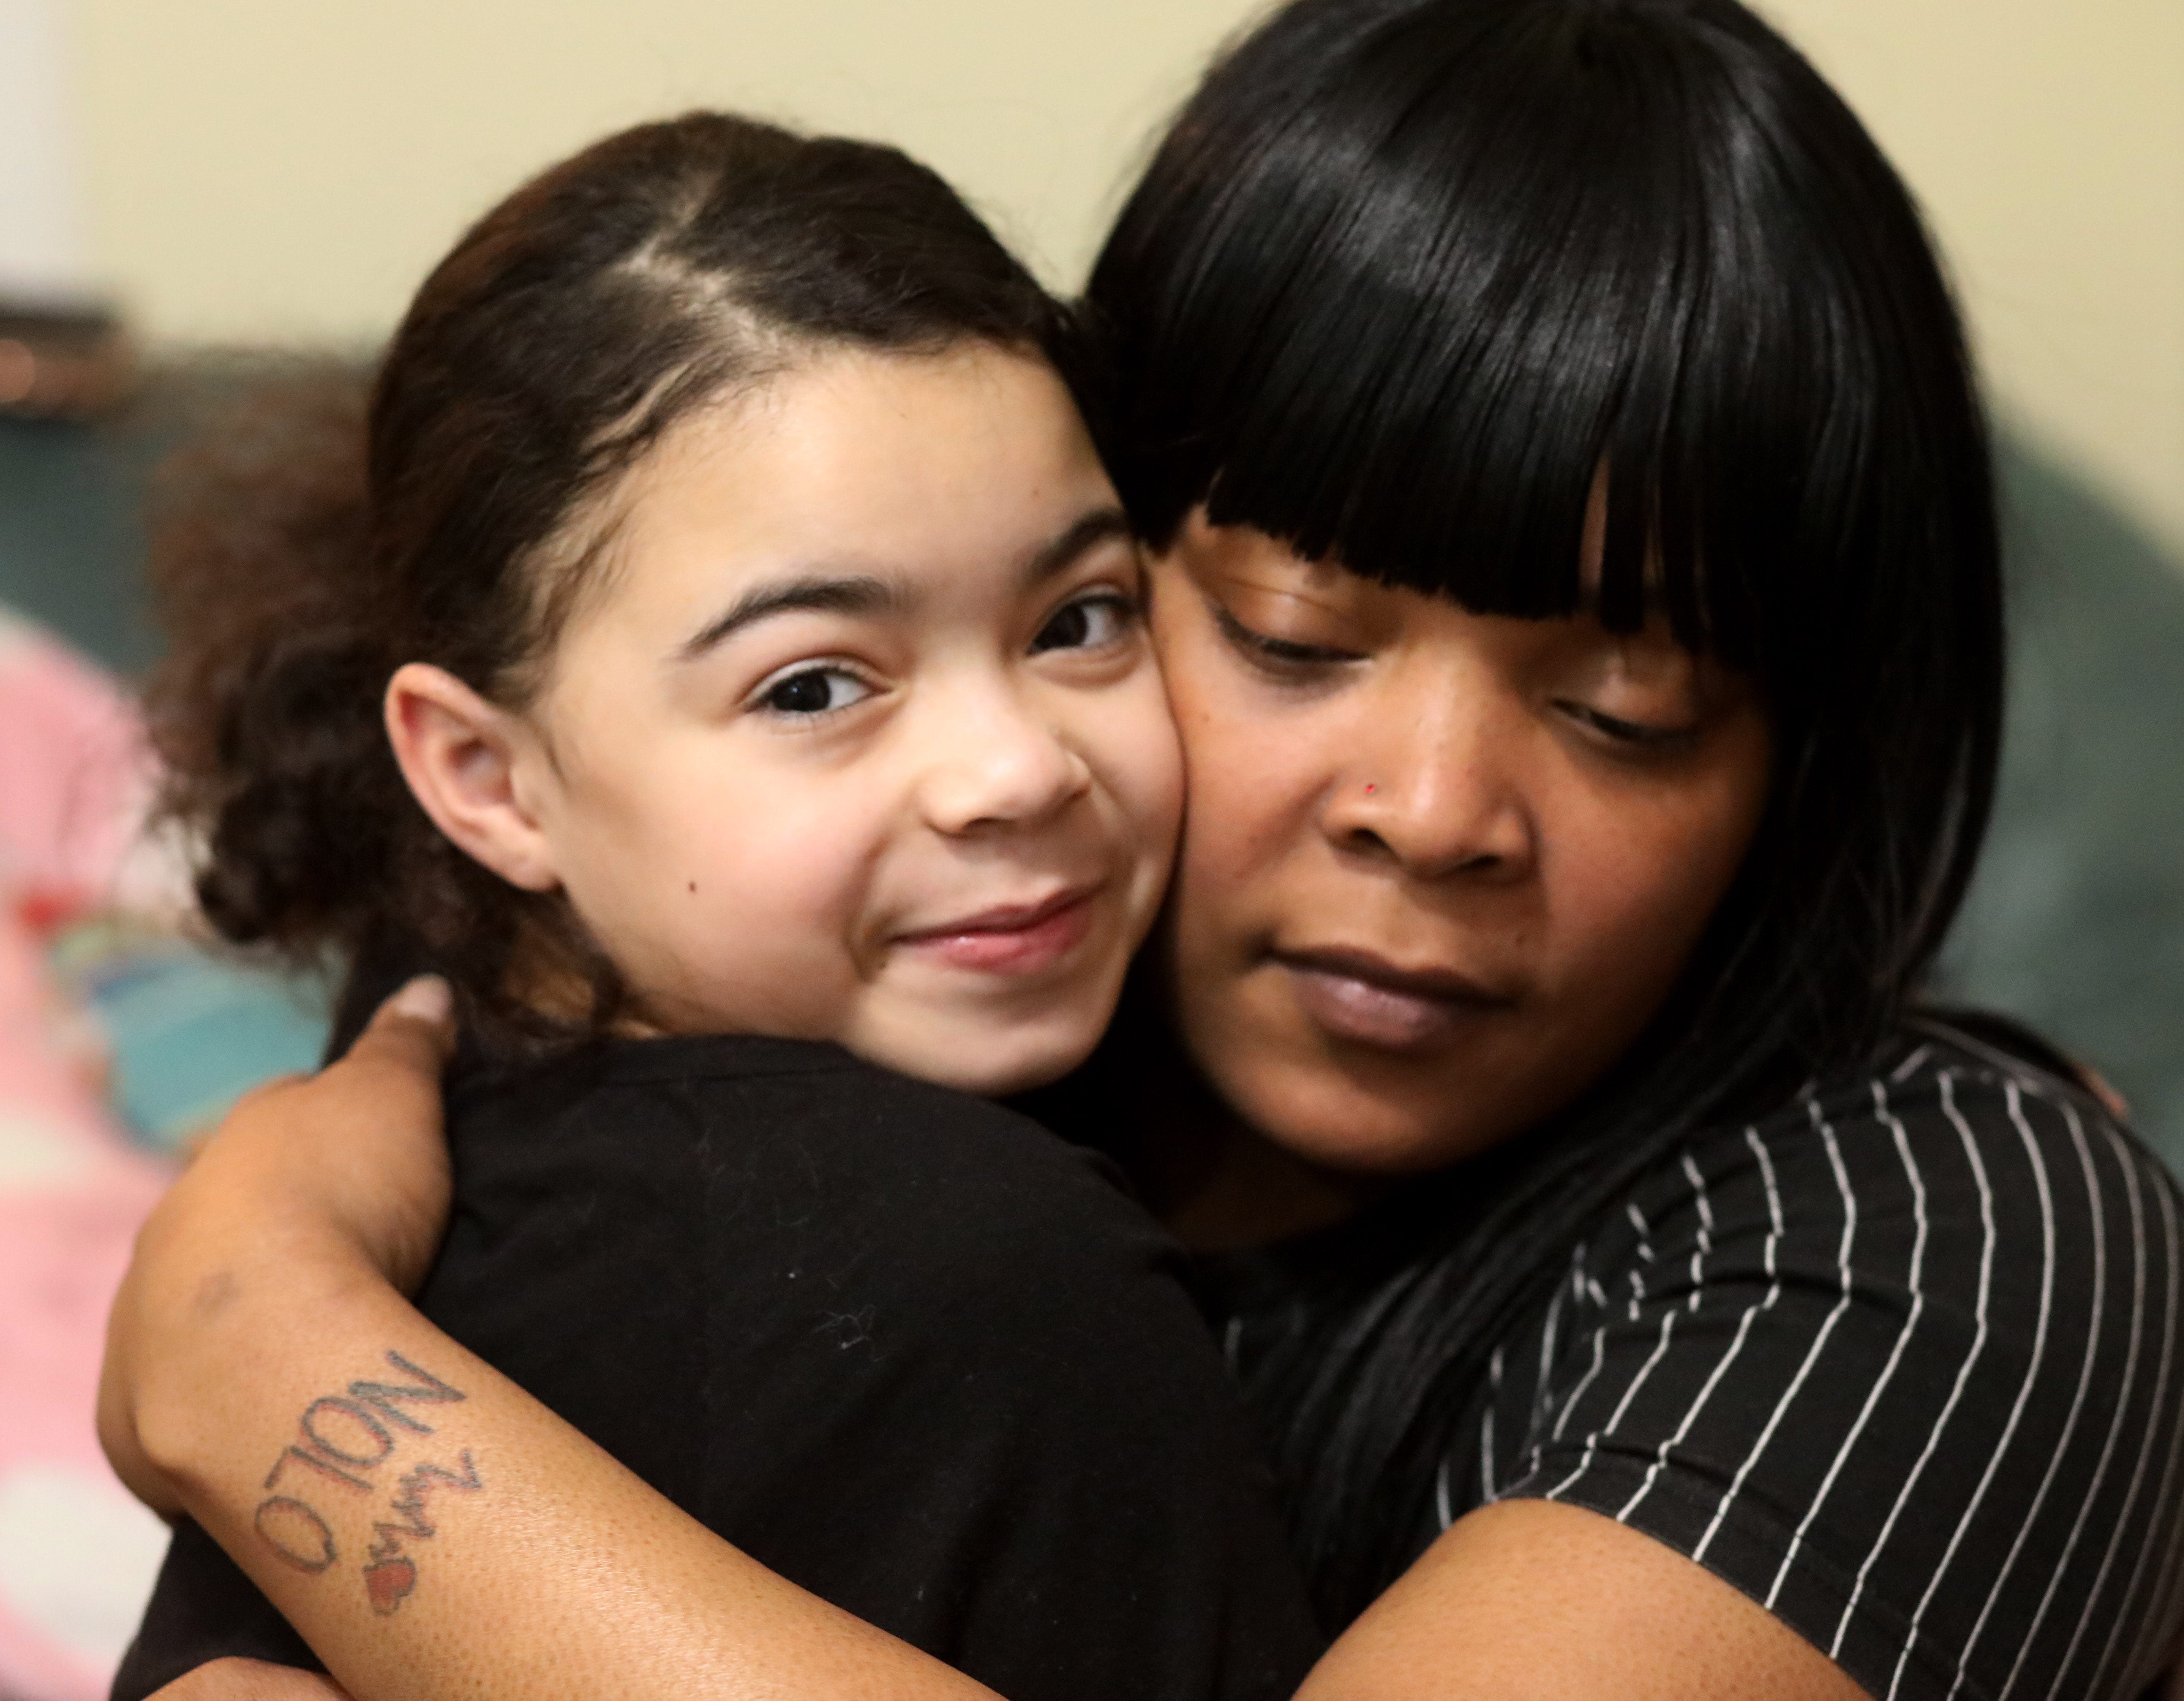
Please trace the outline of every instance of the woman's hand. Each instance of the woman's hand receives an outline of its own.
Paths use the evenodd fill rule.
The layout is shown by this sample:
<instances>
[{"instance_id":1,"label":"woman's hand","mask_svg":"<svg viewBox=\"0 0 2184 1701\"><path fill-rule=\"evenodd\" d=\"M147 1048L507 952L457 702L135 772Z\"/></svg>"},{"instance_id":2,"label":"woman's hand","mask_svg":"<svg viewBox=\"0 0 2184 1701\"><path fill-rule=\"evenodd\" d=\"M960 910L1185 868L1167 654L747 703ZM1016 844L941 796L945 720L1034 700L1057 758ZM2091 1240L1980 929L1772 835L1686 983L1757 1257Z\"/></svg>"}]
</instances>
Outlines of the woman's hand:
<instances>
[{"instance_id":1,"label":"woman's hand","mask_svg":"<svg viewBox=\"0 0 2184 1701\"><path fill-rule=\"evenodd\" d=\"M239 1658L225 1658L198 1667L155 1692L149 1701L349 1701L348 1694L326 1676L286 1666Z\"/></svg>"},{"instance_id":2,"label":"woman's hand","mask_svg":"<svg viewBox=\"0 0 2184 1701\"><path fill-rule=\"evenodd\" d=\"M181 1499L147 1441L183 1417L192 1393L194 1325L212 1320L227 1304L250 1269L304 1287L340 1284L370 1272L409 1292L423 1279L443 1230L450 1193L438 1079L454 1040L446 984L430 977L412 982L387 1002L346 1056L315 1077L274 1082L242 1099L147 1221L110 1316L98 1415L99 1438L121 1481L156 1511L172 1516Z\"/></svg>"}]
</instances>

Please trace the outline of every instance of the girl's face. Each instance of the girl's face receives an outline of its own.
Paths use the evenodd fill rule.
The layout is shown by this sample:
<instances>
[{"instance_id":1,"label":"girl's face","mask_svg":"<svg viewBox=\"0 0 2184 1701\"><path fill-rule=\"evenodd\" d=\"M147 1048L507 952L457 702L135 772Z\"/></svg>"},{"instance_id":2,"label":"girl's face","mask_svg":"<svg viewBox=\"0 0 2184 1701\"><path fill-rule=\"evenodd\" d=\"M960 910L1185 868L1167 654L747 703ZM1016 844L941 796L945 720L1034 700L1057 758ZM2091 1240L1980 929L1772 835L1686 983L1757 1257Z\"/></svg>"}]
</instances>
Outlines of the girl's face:
<instances>
[{"instance_id":1,"label":"girl's face","mask_svg":"<svg viewBox=\"0 0 2184 1701\"><path fill-rule=\"evenodd\" d=\"M1262 533L1208 526L1200 515L1157 566L1153 620L1185 754L1191 807L1168 913L1168 969L1185 1044L1217 1090L1253 1129L1301 1157L1340 1171L1394 1174L1429 1168L1491 1146L1570 1101L1618 1057L1661 1005L1740 864L1767 795L1769 737L1750 691L1655 631L1619 637L1586 617L1538 621L1488 616L1301 560Z\"/></svg>"},{"instance_id":2,"label":"girl's face","mask_svg":"<svg viewBox=\"0 0 2184 1701\"><path fill-rule=\"evenodd\" d=\"M549 683L523 723L511 772L512 801L536 828L535 885L560 885L662 1029L827 1039L905 1073L983 1093L1014 1090L1066 1072L1095 1044L1162 894L1180 808L1179 756L1142 616L1141 565L1117 502L1064 387L1044 364L989 348L967 347L935 358L833 353L679 426L632 476L599 572L554 655Z\"/></svg>"}]
</instances>

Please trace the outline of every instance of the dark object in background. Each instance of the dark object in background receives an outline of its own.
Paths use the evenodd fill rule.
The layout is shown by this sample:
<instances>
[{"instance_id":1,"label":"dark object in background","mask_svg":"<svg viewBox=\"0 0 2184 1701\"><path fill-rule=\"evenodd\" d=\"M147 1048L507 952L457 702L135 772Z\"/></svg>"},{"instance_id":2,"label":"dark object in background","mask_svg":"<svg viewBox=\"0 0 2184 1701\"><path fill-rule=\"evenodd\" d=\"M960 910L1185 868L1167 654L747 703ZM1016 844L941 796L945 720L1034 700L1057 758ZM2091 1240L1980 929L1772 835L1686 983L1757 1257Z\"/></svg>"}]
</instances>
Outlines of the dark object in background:
<instances>
[{"instance_id":1,"label":"dark object in background","mask_svg":"<svg viewBox=\"0 0 2184 1701\"><path fill-rule=\"evenodd\" d=\"M32 419L84 418L102 413L120 401L128 390L134 364L131 346L118 315L111 308L94 304L54 305L26 304L0 298L0 412Z\"/></svg>"}]
</instances>

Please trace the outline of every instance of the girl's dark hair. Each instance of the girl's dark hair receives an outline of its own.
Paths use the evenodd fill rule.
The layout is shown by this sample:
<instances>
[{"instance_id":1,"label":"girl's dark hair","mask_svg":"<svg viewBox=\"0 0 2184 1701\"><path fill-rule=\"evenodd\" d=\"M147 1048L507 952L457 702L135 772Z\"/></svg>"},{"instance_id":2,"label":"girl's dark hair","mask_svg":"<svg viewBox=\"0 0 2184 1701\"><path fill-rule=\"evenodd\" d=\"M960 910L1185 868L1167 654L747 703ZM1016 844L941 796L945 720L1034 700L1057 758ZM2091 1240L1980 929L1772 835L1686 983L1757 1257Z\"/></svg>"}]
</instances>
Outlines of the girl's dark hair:
<instances>
[{"instance_id":1,"label":"girl's dark hair","mask_svg":"<svg viewBox=\"0 0 2184 1701\"><path fill-rule=\"evenodd\" d=\"M382 728L381 695L393 669L409 660L437 663L490 699L519 708L543 682L542 661L613 533L606 501L621 475L692 410L834 346L922 354L978 341L1045 357L1084 394L1072 322L939 176L894 150L702 112L611 136L524 185L465 234L421 288L383 360L366 404L354 384L315 381L244 410L233 429L170 467L152 560L172 650L152 689L156 736L170 768L170 811L203 835L202 906L222 934L305 956L430 964L455 984L469 1023L488 1038L555 1038L604 1024L620 1007L621 985L560 899L518 892L443 839L408 792ZM515 995L542 971L592 986L589 1023L548 1021Z\"/></svg>"},{"instance_id":2,"label":"girl's dark hair","mask_svg":"<svg viewBox=\"0 0 2184 1701\"><path fill-rule=\"evenodd\" d=\"M1747 859L1668 1006L1612 1078L1524 1146L1524 1177L1486 1220L1440 1227L1435 1246L1267 1346L1247 1371L1273 1428L1323 1598L1337 1623L1359 1610L1416 1553L1415 1509L1459 1425L1475 1421L1484 1354L1567 1259L1553 1234L1596 1213L1703 1120L1740 1115L1875 1051L1907 1009L1964 892L1990 808L2002 716L2003 617L1987 435L1958 321L1911 198L1852 114L1791 46L1733 0L1295 0L1218 62L1173 125L1095 267L1089 301L1112 337L1122 400L1115 470L1127 503L1157 546L1196 505L1366 576L1497 614L1552 617L1588 607L1620 630L1660 607L1683 642L1748 672L1763 695L1774 739L1770 803ZM1580 579L1580 538L1589 492L1606 470L1606 560L1596 587Z\"/></svg>"}]
</instances>

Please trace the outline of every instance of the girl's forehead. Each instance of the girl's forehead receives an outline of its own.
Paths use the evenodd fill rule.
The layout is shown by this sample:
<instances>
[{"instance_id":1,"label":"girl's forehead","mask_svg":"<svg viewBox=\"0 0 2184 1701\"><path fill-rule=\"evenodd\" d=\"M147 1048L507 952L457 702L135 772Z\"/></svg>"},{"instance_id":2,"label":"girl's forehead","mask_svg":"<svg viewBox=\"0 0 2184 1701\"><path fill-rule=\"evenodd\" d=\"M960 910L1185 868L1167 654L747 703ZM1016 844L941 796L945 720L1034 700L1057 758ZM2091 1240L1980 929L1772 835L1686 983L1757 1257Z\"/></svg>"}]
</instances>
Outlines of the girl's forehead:
<instances>
[{"instance_id":1,"label":"girl's forehead","mask_svg":"<svg viewBox=\"0 0 2184 1701\"><path fill-rule=\"evenodd\" d=\"M651 646L686 644L741 605L790 586L856 581L887 594L857 598L871 612L1012 586L1064 539L1089 522L1101 541L1126 531L1115 496L1065 385L1044 361L972 343L929 355L826 350L696 412L669 432L627 478L602 533L611 565L596 602Z\"/></svg>"}]
</instances>

